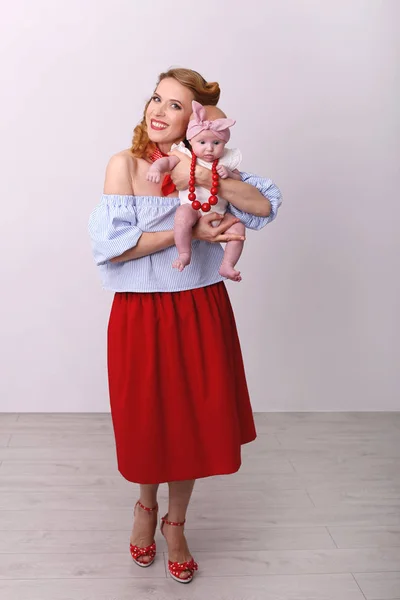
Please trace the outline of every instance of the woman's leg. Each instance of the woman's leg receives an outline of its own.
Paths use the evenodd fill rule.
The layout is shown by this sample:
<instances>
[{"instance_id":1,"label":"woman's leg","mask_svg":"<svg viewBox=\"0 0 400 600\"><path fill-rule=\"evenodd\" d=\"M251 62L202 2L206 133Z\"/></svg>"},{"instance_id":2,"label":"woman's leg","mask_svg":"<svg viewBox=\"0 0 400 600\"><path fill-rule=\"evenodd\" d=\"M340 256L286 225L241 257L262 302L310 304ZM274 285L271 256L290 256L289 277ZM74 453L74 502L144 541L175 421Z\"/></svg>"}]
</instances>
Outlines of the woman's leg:
<instances>
[{"instance_id":1,"label":"woman's leg","mask_svg":"<svg viewBox=\"0 0 400 600\"><path fill-rule=\"evenodd\" d=\"M137 504L135 511L135 515L133 528L130 540L130 544L143 548L149 546L153 543L157 524L157 511L150 512L146 511ZM159 484L152 484L150 485L140 485L140 502L145 506L149 508L155 507L157 502L157 493ZM151 558L147 556L139 558L139 562L145 563L150 562Z\"/></svg>"},{"instance_id":2,"label":"woman's leg","mask_svg":"<svg viewBox=\"0 0 400 600\"><path fill-rule=\"evenodd\" d=\"M195 480L186 480L188 481L169 482L169 503L168 520L174 522L184 522L187 510L195 482ZM186 539L184 535L184 527L170 526L164 523L163 532L168 544L168 549L169 561L182 563L191 560L192 557L189 551ZM189 571L183 571L180 577L185 579L192 575Z\"/></svg>"}]
</instances>

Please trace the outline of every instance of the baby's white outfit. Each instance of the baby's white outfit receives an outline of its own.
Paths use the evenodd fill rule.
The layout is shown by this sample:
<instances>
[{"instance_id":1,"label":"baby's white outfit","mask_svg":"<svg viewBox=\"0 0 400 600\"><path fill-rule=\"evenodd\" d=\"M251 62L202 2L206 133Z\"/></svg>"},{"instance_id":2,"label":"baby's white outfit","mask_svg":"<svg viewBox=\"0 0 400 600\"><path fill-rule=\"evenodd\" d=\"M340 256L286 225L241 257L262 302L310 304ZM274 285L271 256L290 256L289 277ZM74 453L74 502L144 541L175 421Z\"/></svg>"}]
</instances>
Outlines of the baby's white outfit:
<instances>
[{"instance_id":1,"label":"baby's white outfit","mask_svg":"<svg viewBox=\"0 0 400 600\"><path fill-rule=\"evenodd\" d=\"M242 159L242 155L239 149L231 149L225 148L224 153L217 164L224 166L232 171L239 168ZM210 190L205 188L196 186L196 199L202 204L206 202L207 203L210 196ZM218 195L218 203L214 206L210 207L212 211L222 215L224 215L227 209L228 204L229 203ZM177 150L185 154L190 158L192 158L192 152L185 146L183 142L178 143L180 144L172 144L171 151ZM179 191L180 204L192 204L188 197L189 193L188 189ZM213 164L198 158L196 163L211 170ZM206 214L201 209L197 211L203 215Z\"/></svg>"}]
</instances>

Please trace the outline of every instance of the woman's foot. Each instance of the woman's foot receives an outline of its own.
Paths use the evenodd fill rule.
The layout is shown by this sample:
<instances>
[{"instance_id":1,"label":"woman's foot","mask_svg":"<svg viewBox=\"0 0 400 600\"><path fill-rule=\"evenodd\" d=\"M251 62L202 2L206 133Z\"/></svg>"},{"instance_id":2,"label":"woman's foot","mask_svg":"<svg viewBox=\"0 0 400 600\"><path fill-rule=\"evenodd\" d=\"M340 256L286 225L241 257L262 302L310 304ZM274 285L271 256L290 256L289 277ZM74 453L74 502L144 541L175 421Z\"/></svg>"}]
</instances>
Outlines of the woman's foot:
<instances>
[{"instance_id":1,"label":"woman's foot","mask_svg":"<svg viewBox=\"0 0 400 600\"><path fill-rule=\"evenodd\" d=\"M138 503L135 507L134 516L134 524L130 539L131 546L141 548L139 549L150 547L154 542L155 533L157 525L157 510L148 511L144 509ZM146 565L153 561L154 557L151 554L147 556L141 556L136 559L139 563Z\"/></svg>"},{"instance_id":2,"label":"woman's foot","mask_svg":"<svg viewBox=\"0 0 400 600\"><path fill-rule=\"evenodd\" d=\"M242 279L241 274L239 271L235 270L233 266L229 264L223 262L220 268L219 273L222 277L225 277L233 281L240 282Z\"/></svg>"},{"instance_id":3,"label":"woman's foot","mask_svg":"<svg viewBox=\"0 0 400 600\"><path fill-rule=\"evenodd\" d=\"M171 563L175 563L176 562L181 564L187 562L191 562L193 559L190 553L184 533L183 526L172 526L165 522L162 525L162 532L168 544L168 558ZM193 570L184 570L178 574L178 578L184 580L188 580L193 578Z\"/></svg>"}]
</instances>

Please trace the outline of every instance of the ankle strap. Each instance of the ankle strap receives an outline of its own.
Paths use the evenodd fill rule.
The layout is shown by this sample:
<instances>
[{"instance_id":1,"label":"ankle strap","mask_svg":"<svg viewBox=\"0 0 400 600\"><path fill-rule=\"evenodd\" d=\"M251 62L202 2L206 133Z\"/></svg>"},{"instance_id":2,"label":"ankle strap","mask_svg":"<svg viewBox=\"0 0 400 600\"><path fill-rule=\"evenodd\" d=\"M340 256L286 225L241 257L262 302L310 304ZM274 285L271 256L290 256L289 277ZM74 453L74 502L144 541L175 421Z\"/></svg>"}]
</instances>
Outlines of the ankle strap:
<instances>
[{"instance_id":1,"label":"ankle strap","mask_svg":"<svg viewBox=\"0 0 400 600\"><path fill-rule=\"evenodd\" d=\"M177 526L182 526L185 524L186 520L186 519L182 522L174 522L167 520L167 514L166 516L161 518L161 520L162 522L168 524L166 525Z\"/></svg>"},{"instance_id":2,"label":"ankle strap","mask_svg":"<svg viewBox=\"0 0 400 600\"><path fill-rule=\"evenodd\" d=\"M158 508L158 503L156 503L156 504L153 508L149 508L145 506L138 500L136 504L137 505L138 505L144 510L148 512L152 512L157 510Z\"/></svg>"}]
</instances>

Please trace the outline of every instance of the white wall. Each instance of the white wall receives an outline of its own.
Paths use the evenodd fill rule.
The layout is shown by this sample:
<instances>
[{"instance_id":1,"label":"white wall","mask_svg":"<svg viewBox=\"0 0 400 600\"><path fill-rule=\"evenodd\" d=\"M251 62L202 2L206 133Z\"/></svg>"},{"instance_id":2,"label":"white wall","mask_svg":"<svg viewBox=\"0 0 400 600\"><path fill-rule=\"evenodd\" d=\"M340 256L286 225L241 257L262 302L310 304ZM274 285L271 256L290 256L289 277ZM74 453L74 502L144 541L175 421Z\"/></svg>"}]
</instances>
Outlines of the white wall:
<instances>
[{"instance_id":1,"label":"white wall","mask_svg":"<svg viewBox=\"0 0 400 600\"><path fill-rule=\"evenodd\" d=\"M238 122L232 139L244 152L246 169L274 178L286 197L278 220L260 233L250 233L241 265L245 281L231 287L255 410L400 410L399 237L399 36L400 8L398 0L249 0L245 2L206 0L195 6L185 0L144 2L137 0L16 0L3 4L0 38L1 58L1 286L1 346L0 411L107 411L105 335L111 295L102 291L91 255L86 231L88 215L101 196L105 164L111 154L129 145L131 133L159 72L171 66L189 66L223 85L222 108Z\"/></svg>"}]
</instances>

